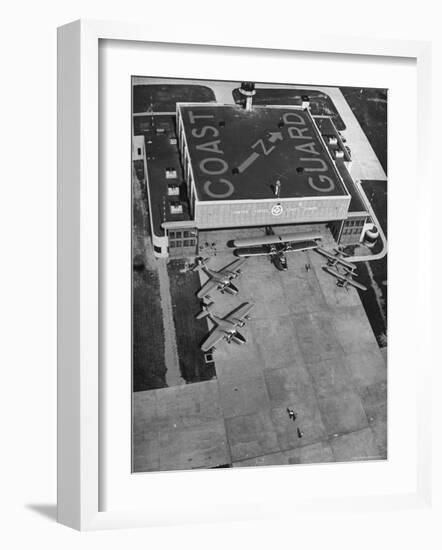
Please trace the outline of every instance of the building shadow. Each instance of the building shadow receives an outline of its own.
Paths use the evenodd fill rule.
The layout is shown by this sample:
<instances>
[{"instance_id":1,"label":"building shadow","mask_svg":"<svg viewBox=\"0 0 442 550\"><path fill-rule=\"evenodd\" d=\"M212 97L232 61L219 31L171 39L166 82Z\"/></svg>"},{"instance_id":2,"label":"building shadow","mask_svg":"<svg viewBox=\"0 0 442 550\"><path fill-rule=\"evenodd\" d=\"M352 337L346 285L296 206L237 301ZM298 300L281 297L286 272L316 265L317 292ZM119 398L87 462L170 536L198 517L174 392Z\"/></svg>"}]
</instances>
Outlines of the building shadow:
<instances>
[{"instance_id":1,"label":"building shadow","mask_svg":"<svg viewBox=\"0 0 442 550\"><path fill-rule=\"evenodd\" d=\"M52 521L57 521L57 508L56 504L27 504L24 506L28 509Z\"/></svg>"}]
</instances>

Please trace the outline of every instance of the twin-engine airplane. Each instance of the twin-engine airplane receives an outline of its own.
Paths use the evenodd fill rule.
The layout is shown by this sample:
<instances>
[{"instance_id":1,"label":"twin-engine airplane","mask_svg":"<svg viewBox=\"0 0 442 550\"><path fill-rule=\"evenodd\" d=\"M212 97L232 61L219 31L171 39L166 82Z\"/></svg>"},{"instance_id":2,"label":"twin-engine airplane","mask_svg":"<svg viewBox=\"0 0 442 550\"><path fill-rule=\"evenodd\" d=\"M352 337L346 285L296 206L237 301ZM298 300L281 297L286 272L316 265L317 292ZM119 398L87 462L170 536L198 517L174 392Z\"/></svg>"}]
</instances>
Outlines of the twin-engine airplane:
<instances>
[{"instance_id":1,"label":"twin-engine airplane","mask_svg":"<svg viewBox=\"0 0 442 550\"><path fill-rule=\"evenodd\" d=\"M222 318L210 312L214 302L202 305L202 310L197 316L198 320L207 316L216 326L200 347L203 352L215 351L215 346L220 340L225 339L229 345L232 341L238 344L245 344L246 338L237 331L237 327L244 327L245 321L250 319L248 314L255 304L246 302Z\"/></svg>"},{"instance_id":2,"label":"twin-engine airplane","mask_svg":"<svg viewBox=\"0 0 442 550\"><path fill-rule=\"evenodd\" d=\"M244 257L265 255L270 257L270 259L277 269L283 271L287 270L287 261L285 255L286 252L303 251L317 248L319 243L322 239L321 233L315 232L306 232L294 233L283 235L275 235L272 229L268 227L266 235L244 239L238 239L234 240L233 244L235 248L234 254L240 257Z\"/></svg>"},{"instance_id":3,"label":"twin-engine airplane","mask_svg":"<svg viewBox=\"0 0 442 550\"><path fill-rule=\"evenodd\" d=\"M327 266L332 267L341 266L349 273L355 274L356 270L356 265L344 259L349 256L336 248L331 252L319 247L315 249L316 252L327 259Z\"/></svg>"},{"instance_id":4,"label":"twin-engine airplane","mask_svg":"<svg viewBox=\"0 0 442 550\"><path fill-rule=\"evenodd\" d=\"M199 271L202 270L210 278L201 288L196 295L202 299L209 296L209 294L212 290L217 289L222 293L226 292L234 295L238 293L238 288L230 282L240 276L241 272L240 266L245 263L246 259L236 260L232 263L218 271L216 271L208 267L204 258L197 258L197 264L191 269Z\"/></svg>"},{"instance_id":5,"label":"twin-engine airplane","mask_svg":"<svg viewBox=\"0 0 442 550\"><path fill-rule=\"evenodd\" d=\"M345 273L341 273L336 269L332 267L327 266L323 266L322 269L337 279L337 286L342 287L348 289L349 285L366 292L367 287L361 283L353 279L353 272L346 271Z\"/></svg>"}]
</instances>

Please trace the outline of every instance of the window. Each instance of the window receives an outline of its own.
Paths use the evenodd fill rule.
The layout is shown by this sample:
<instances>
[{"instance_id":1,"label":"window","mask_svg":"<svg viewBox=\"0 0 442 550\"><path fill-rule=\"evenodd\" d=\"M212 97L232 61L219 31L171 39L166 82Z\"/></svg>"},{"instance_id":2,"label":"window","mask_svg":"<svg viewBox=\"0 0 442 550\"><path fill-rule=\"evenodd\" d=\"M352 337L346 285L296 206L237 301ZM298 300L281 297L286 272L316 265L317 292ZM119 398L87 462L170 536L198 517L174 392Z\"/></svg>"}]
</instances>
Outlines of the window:
<instances>
[{"instance_id":1,"label":"window","mask_svg":"<svg viewBox=\"0 0 442 550\"><path fill-rule=\"evenodd\" d=\"M182 238L182 234L181 231L177 231L175 234L175 238L179 239Z\"/></svg>"},{"instance_id":2,"label":"window","mask_svg":"<svg viewBox=\"0 0 442 550\"><path fill-rule=\"evenodd\" d=\"M166 167L165 173L166 179L176 179L177 177L177 172L175 168L171 167L167 168Z\"/></svg>"},{"instance_id":3,"label":"window","mask_svg":"<svg viewBox=\"0 0 442 550\"><path fill-rule=\"evenodd\" d=\"M141 149L139 146L137 149L137 153L140 157L141 155Z\"/></svg>"},{"instance_id":4,"label":"window","mask_svg":"<svg viewBox=\"0 0 442 550\"><path fill-rule=\"evenodd\" d=\"M169 234L169 238L173 238L171 239L175 238L175 233L174 231L170 231Z\"/></svg>"},{"instance_id":5,"label":"window","mask_svg":"<svg viewBox=\"0 0 442 550\"><path fill-rule=\"evenodd\" d=\"M154 251L158 253L161 253L162 252L162 248L154 245Z\"/></svg>"},{"instance_id":6,"label":"window","mask_svg":"<svg viewBox=\"0 0 442 550\"><path fill-rule=\"evenodd\" d=\"M179 194L179 186L175 185L169 185L168 188L168 195L171 196L178 196Z\"/></svg>"},{"instance_id":7,"label":"window","mask_svg":"<svg viewBox=\"0 0 442 550\"><path fill-rule=\"evenodd\" d=\"M190 236L190 232L188 231L184 231L183 233L183 237L186 238L188 238Z\"/></svg>"},{"instance_id":8,"label":"window","mask_svg":"<svg viewBox=\"0 0 442 550\"><path fill-rule=\"evenodd\" d=\"M170 213L173 214L182 214L183 212L183 208L182 204L178 203L172 203L174 204L170 204Z\"/></svg>"},{"instance_id":9,"label":"window","mask_svg":"<svg viewBox=\"0 0 442 550\"><path fill-rule=\"evenodd\" d=\"M175 241L170 241L169 246L171 248L175 248L176 244Z\"/></svg>"},{"instance_id":10,"label":"window","mask_svg":"<svg viewBox=\"0 0 442 550\"><path fill-rule=\"evenodd\" d=\"M183 246L188 247L192 246L192 240L186 239L185 241L184 239Z\"/></svg>"}]
</instances>

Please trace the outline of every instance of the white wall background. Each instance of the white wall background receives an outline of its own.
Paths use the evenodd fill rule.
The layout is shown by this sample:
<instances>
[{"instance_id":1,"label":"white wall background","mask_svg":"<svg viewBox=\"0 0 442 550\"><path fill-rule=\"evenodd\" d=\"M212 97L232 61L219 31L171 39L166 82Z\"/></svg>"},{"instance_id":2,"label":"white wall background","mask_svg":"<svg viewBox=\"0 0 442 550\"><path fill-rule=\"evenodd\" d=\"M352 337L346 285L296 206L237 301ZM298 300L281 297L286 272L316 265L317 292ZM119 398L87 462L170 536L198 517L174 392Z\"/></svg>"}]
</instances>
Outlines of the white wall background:
<instances>
[{"instance_id":1,"label":"white wall background","mask_svg":"<svg viewBox=\"0 0 442 550\"><path fill-rule=\"evenodd\" d=\"M327 34L341 32L345 34L435 40L434 127L442 128L440 112L436 102L441 89L442 43L437 3L430 0L391 2L384 0L354 1L343 4L322 0L268 1L261 7L257 1L248 9L245 1L169 0L164 2L99 0L51 2L47 0L4 3L1 12L0 188L1 281L0 374L0 461L1 469L0 500L1 514L0 545L4 548L96 548L99 544L111 548L147 546L154 549L185 548L271 548L275 550L292 547L322 548L437 548L442 540L437 518L441 511L440 472L440 425L435 420L433 430L437 443L435 451L435 482L438 486L433 510L396 512L390 514L293 518L292 525L272 523L226 525L80 534L55 524L56 412L56 27L79 17L147 21L157 20L159 25L187 25L190 33L197 26L224 28L227 36L234 38L244 26L270 38L280 33L292 34L311 22L313 32ZM435 419L442 418L441 407L437 402L439 384L435 384ZM441 153L434 148L436 159Z\"/></svg>"}]
</instances>

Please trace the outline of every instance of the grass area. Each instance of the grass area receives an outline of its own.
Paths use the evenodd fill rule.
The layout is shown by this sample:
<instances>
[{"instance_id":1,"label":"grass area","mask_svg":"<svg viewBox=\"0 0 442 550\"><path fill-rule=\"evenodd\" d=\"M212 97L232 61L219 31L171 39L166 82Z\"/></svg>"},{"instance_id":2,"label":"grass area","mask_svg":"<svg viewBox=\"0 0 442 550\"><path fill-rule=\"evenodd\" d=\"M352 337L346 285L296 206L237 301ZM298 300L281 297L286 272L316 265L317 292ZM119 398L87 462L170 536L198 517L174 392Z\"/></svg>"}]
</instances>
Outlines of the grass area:
<instances>
[{"instance_id":1,"label":"grass area","mask_svg":"<svg viewBox=\"0 0 442 550\"><path fill-rule=\"evenodd\" d=\"M152 84L148 85L133 85L133 112L138 113L150 111L159 112L176 112L176 102L208 102L216 100L214 93L209 87L198 85L174 84Z\"/></svg>"},{"instance_id":2,"label":"grass area","mask_svg":"<svg viewBox=\"0 0 442 550\"><path fill-rule=\"evenodd\" d=\"M387 256L381 259L369 262L363 262L358 265L358 281L367 286L367 292L359 292L362 302L371 326L381 348L387 344L387 296L388 292L387 281ZM361 182L364 191L370 202L384 232L387 236L387 182L383 181L370 181L366 180ZM381 243L377 244L373 251L376 253L381 249Z\"/></svg>"},{"instance_id":3,"label":"grass area","mask_svg":"<svg viewBox=\"0 0 442 550\"><path fill-rule=\"evenodd\" d=\"M387 345L387 268L387 257L370 262L361 262L358 266L358 273L357 280L368 287L366 292L359 292L360 297L373 331L380 347L383 347Z\"/></svg>"},{"instance_id":4,"label":"grass area","mask_svg":"<svg viewBox=\"0 0 442 550\"><path fill-rule=\"evenodd\" d=\"M164 333L159 288L159 279L156 270L148 266L146 255L150 252L146 248L146 243L150 243L147 204L143 181L144 174L139 164L134 163L133 181L132 238L133 269L132 284L132 347L133 391L141 391L165 387L166 383L165 379L166 371L164 356Z\"/></svg>"},{"instance_id":5,"label":"grass area","mask_svg":"<svg viewBox=\"0 0 442 550\"><path fill-rule=\"evenodd\" d=\"M172 303L174 311L174 318L177 344L181 373L187 383L198 382L213 379L216 375L214 363L206 364L203 353L199 346L207 334L207 323L204 319L198 321L195 317L200 310L200 304L196 294L200 287L199 273L188 271L184 273L180 272L184 265L184 260L173 260L168 263Z\"/></svg>"},{"instance_id":6,"label":"grass area","mask_svg":"<svg viewBox=\"0 0 442 550\"><path fill-rule=\"evenodd\" d=\"M342 87L340 89L366 135L386 174L387 172L387 89L358 88Z\"/></svg>"},{"instance_id":7,"label":"grass area","mask_svg":"<svg viewBox=\"0 0 442 550\"><path fill-rule=\"evenodd\" d=\"M342 87L341 91L368 139L386 174L387 172L387 89L353 88ZM360 296L373 331L381 348L387 344L387 256L382 259L360 265L358 279L369 288L366 292L360 292ZM363 181L361 183L365 193L369 200L384 232L387 236L387 181Z\"/></svg>"},{"instance_id":8,"label":"grass area","mask_svg":"<svg viewBox=\"0 0 442 550\"><path fill-rule=\"evenodd\" d=\"M165 387L166 366L164 360L164 336L161 307L159 296L159 283L158 276L155 272L136 266L133 272L133 391L141 391Z\"/></svg>"},{"instance_id":9,"label":"grass area","mask_svg":"<svg viewBox=\"0 0 442 550\"><path fill-rule=\"evenodd\" d=\"M371 285L370 291L377 292L374 300L370 300L368 296L361 296L365 308L372 327L380 346L386 345L387 337L387 295L388 291L387 282L387 256L379 260L374 261L369 264L372 273L367 272L365 283ZM371 204L381 226L387 237L387 182L383 181L372 181L366 180L361 182L363 189Z\"/></svg>"},{"instance_id":10,"label":"grass area","mask_svg":"<svg viewBox=\"0 0 442 550\"><path fill-rule=\"evenodd\" d=\"M260 105L264 104L285 105L297 105L301 104L301 99L303 95L308 95L310 102L310 108L312 116L331 116L336 127L340 131L345 130L346 127L336 108L330 97L322 92L314 90L290 89L256 88L256 94L253 99L254 103ZM244 100L238 89L234 89L232 93L236 103L240 103Z\"/></svg>"},{"instance_id":11,"label":"grass area","mask_svg":"<svg viewBox=\"0 0 442 550\"><path fill-rule=\"evenodd\" d=\"M379 222L386 236L387 236L387 181L382 181L362 180L361 184L366 195L369 200Z\"/></svg>"}]
</instances>

